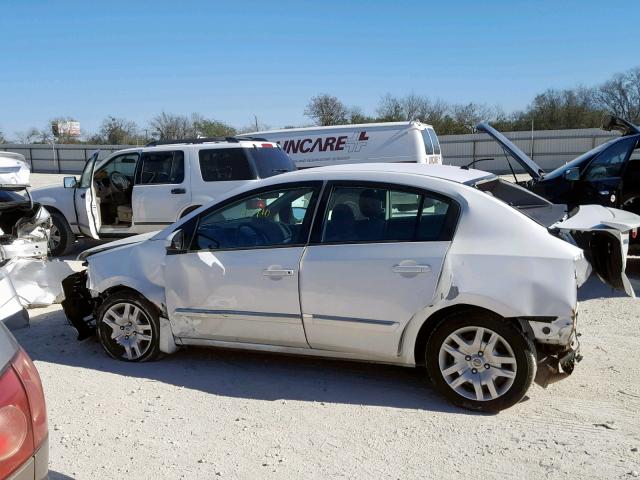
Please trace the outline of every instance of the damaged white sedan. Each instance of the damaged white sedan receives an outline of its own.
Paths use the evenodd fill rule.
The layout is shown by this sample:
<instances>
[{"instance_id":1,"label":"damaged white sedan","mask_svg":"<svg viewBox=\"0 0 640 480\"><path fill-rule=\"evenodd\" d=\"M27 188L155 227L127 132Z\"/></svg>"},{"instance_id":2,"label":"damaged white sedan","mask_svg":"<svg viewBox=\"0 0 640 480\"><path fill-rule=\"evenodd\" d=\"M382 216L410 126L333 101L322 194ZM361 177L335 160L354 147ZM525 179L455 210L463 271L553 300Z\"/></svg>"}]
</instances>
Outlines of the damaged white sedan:
<instances>
[{"instance_id":1,"label":"damaged white sedan","mask_svg":"<svg viewBox=\"0 0 640 480\"><path fill-rule=\"evenodd\" d=\"M640 216L600 206L581 207L571 212L486 172L449 167L402 164L364 164L320 168L284 174L232 192L223 199L203 207L160 232L99 247L81 255L88 263L87 270L70 276L63 282L66 298L63 304L67 316L85 338L95 330L107 354L124 361L146 361L188 345L223 347L370 361L408 366L425 365L436 388L454 404L475 410L498 411L521 401L535 377L542 383L570 374L579 358L577 336L577 290L593 269L607 284L634 294L624 272L629 231L640 224Z\"/></svg>"}]
</instances>

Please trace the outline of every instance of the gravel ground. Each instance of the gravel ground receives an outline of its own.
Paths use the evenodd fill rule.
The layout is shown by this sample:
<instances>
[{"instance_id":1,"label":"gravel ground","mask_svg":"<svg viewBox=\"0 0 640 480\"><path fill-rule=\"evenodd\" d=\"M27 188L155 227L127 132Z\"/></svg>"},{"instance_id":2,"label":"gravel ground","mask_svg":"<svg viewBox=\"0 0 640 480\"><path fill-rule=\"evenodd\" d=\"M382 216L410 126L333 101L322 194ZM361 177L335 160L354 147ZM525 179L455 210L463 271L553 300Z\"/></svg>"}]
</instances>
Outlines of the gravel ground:
<instances>
[{"instance_id":1,"label":"gravel ground","mask_svg":"<svg viewBox=\"0 0 640 480\"><path fill-rule=\"evenodd\" d=\"M421 370L328 360L192 348L150 364L131 365L109 359L93 339L78 343L59 306L31 310L32 328L16 332L19 340L35 360L43 380L49 412L52 480L110 478L147 479L172 478L460 478L461 474L491 478L632 478L640 469L640 378L637 371L640 360L640 303L635 299L610 297L608 290L592 281L581 290L583 296L594 297L581 303L580 320L584 358L573 376L544 390L534 385L527 400L497 415L475 414L451 407L434 392Z\"/></svg>"},{"instance_id":2,"label":"gravel ground","mask_svg":"<svg viewBox=\"0 0 640 480\"><path fill-rule=\"evenodd\" d=\"M59 306L30 310L32 328L16 332L19 340L34 359L42 377L46 393L50 427L51 480L110 478L146 479L169 478L459 478L463 475L486 478L634 478L640 470L640 349L640 301L610 296L608 289L593 281L581 289L580 326L584 359L573 376L544 390L535 385L525 401L497 415L475 414L451 407L434 392L421 370L365 364L219 350L189 349L150 364L131 365L109 359L93 339L78 343ZM638 279L640 262L637 258L629 266ZM46 184L46 178L33 183Z\"/></svg>"}]
</instances>

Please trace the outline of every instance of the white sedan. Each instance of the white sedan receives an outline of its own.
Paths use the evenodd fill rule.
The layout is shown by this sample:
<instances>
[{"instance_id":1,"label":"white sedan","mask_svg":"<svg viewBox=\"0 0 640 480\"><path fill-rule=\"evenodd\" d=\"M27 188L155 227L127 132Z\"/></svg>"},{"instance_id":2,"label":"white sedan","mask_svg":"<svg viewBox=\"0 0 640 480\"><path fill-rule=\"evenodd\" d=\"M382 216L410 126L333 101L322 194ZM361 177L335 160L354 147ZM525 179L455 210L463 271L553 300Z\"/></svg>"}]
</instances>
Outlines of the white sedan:
<instances>
[{"instance_id":1,"label":"white sedan","mask_svg":"<svg viewBox=\"0 0 640 480\"><path fill-rule=\"evenodd\" d=\"M226 197L201 208L162 231L98 247L80 255L88 262L87 270L66 278L64 310L83 338L95 330L107 354L124 361L147 361L185 346L210 346L369 361L407 366L424 365L436 388L454 404L471 409L497 412L520 401L535 378L544 384L570 373L579 357L576 332L577 290L593 269L607 284L634 295L624 271L629 231L640 225L640 216L599 206L586 206L569 213L532 193L486 172L453 167L404 164L362 164L319 168L283 174L231 192Z\"/></svg>"}]
</instances>

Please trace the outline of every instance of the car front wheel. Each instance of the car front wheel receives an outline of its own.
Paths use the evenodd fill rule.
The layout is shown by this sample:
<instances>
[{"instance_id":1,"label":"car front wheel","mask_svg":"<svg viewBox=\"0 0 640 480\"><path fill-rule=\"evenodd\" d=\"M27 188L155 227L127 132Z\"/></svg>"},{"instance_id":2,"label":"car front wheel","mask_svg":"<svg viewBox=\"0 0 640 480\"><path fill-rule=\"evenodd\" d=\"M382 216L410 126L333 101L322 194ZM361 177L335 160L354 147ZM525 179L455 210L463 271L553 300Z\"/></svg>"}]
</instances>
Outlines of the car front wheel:
<instances>
[{"instance_id":1,"label":"car front wheel","mask_svg":"<svg viewBox=\"0 0 640 480\"><path fill-rule=\"evenodd\" d=\"M468 409L489 412L497 412L518 403L524 396L532 383L536 369L534 345L517 327L507 321L489 313L470 311L454 313L441 320L428 339L425 359L429 375L438 391L455 405Z\"/></svg>"},{"instance_id":2,"label":"car front wheel","mask_svg":"<svg viewBox=\"0 0 640 480\"><path fill-rule=\"evenodd\" d=\"M135 292L117 292L106 298L99 308L97 314L97 331L100 342L105 351L112 357L116 359L131 362L141 362L153 360L159 356L159 318L156 308L147 300Z\"/></svg>"},{"instance_id":3,"label":"car front wheel","mask_svg":"<svg viewBox=\"0 0 640 480\"><path fill-rule=\"evenodd\" d=\"M56 212L51 212L52 226L49 233L48 245L50 254L54 257L63 256L73 244L75 237L69 225L64 216Z\"/></svg>"}]
</instances>

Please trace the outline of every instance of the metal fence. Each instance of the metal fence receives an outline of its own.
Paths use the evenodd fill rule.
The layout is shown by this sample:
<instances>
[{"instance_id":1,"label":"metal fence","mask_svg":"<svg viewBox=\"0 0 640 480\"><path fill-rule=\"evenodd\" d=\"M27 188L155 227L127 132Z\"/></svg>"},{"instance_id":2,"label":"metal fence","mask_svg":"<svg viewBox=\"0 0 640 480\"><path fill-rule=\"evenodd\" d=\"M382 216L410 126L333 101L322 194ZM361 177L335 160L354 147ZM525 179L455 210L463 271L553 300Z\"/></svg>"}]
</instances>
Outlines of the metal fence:
<instances>
[{"instance_id":1,"label":"metal fence","mask_svg":"<svg viewBox=\"0 0 640 480\"><path fill-rule=\"evenodd\" d=\"M81 172L86 162L95 152L99 150L99 158L104 158L114 152L123 149L135 146L117 145L94 145L72 144L0 144L0 150L19 153L23 155L30 164L32 172L37 173L60 173L77 174Z\"/></svg>"},{"instance_id":2,"label":"metal fence","mask_svg":"<svg viewBox=\"0 0 640 480\"><path fill-rule=\"evenodd\" d=\"M552 170L617 135L598 129L578 129L576 130L553 130L526 132L509 132L504 134L510 139L546 171ZM33 172L42 173L62 173L77 174L81 172L86 161L96 150L100 150L100 159L115 151L134 146L116 145L82 145L0 144L0 150L22 153L30 163ZM497 173L507 173L509 168L503 152L498 144L485 133L479 134L453 135L440 136L444 164L461 166L480 159L490 158L494 160L478 162L476 168ZM518 172L523 171L515 164L514 169Z\"/></svg>"}]
</instances>

